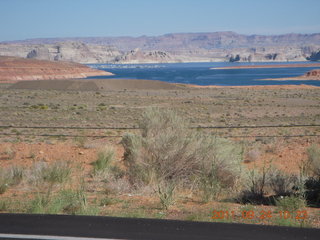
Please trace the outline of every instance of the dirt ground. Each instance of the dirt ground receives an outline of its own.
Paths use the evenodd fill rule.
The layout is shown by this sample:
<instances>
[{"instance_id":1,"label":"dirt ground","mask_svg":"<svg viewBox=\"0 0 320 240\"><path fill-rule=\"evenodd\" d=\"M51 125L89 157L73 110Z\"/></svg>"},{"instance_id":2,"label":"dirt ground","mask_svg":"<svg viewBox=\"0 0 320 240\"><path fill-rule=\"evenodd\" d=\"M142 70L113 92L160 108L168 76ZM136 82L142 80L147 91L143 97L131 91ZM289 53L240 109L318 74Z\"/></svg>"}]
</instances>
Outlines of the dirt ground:
<instances>
[{"instance_id":1,"label":"dirt ground","mask_svg":"<svg viewBox=\"0 0 320 240\"><path fill-rule=\"evenodd\" d=\"M93 188L87 190L90 201L94 202L106 197L98 185L94 185L94 180L91 175L93 162L97 159L98 152L106 145L112 145L116 150L116 159L120 165L123 158L123 149L120 143L121 135L125 132L139 130L96 129L60 129L16 128L37 126L52 127L137 127L142 112L148 107L172 108L190 121L192 127L207 126L249 126L282 125L320 125L320 88L311 87L265 88L224 87L214 88L150 89L119 89L95 91L14 89L7 84L1 84L0 89L0 158L0 168L4 169L13 166L29 168L36 162L70 161L74 166L80 165L82 170L73 174L85 174L87 183ZM260 167L266 162L272 162L273 166L288 173L298 173L302 162L307 158L306 149L313 144L320 145L320 126L304 126L291 128L283 127L260 128L198 129L198 130L226 137L245 146L246 152L243 164L248 167ZM275 224L260 219L244 220L240 212L249 207L234 203L216 202L202 203L190 192L183 197L179 197L176 202L170 209L165 211L160 208L157 198L133 193L107 196L112 203L100 204L99 210L101 215L136 217L149 217L206 221L212 221L212 210L236 211L234 218L225 221L231 221L261 224ZM5 199L31 199L34 192L23 184L8 189L0 198ZM320 211L316 208L308 208L309 220L310 227L320 227ZM271 210L276 214L275 206L249 206L256 212ZM81 135L87 137L75 137L62 135ZM100 135L118 137L99 138Z\"/></svg>"}]
</instances>

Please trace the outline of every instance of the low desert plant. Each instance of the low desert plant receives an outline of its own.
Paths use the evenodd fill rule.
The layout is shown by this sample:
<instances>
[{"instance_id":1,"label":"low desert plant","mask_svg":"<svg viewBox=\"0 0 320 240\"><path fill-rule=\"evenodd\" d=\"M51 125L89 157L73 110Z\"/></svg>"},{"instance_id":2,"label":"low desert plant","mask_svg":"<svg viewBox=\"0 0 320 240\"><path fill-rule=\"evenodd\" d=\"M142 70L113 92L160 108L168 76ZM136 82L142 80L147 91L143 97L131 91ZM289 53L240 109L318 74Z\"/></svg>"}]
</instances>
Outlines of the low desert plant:
<instances>
[{"instance_id":1,"label":"low desert plant","mask_svg":"<svg viewBox=\"0 0 320 240\"><path fill-rule=\"evenodd\" d=\"M93 207L89 206L86 195L83 189L78 189L76 190L63 190L59 192L54 196L42 195L39 192L37 195L31 202L27 210L28 213L43 213L54 214L61 213L75 215L75 214L86 215L95 215L98 213L98 209Z\"/></svg>"},{"instance_id":2,"label":"low desert plant","mask_svg":"<svg viewBox=\"0 0 320 240\"><path fill-rule=\"evenodd\" d=\"M308 163L307 161L308 167L309 172L315 176L320 178L320 147L316 145L313 145L307 149L308 159Z\"/></svg>"},{"instance_id":3,"label":"low desert plant","mask_svg":"<svg viewBox=\"0 0 320 240\"><path fill-rule=\"evenodd\" d=\"M272 173L271 171L270 177L269 184L275 195L280 196L288 196L294 194L296 186L297 186L298 176L292 174L290 175L286 174L281 171L276 169Z\"/></svg>"},{"instance_id":4,"label":"low desert plant","mask_svg":"<svg viewBox=\"0 0 320 240\"><path fill-rule=\"evenodd\" d=\"M232 188L240 174L241 170L241 159L240 148L235 144L228 140L209 135L206 135L198 131L189 129L189 123L175 112L170 110L154 108L149 108L143 115L139 125L141 129L141 135L134 134L130 133L125 135L122 140L125 151L124 158L127 167L130 182L136 187L150 185L156 190L160 184L174 184L173 188L183 187L187 187L195 183L201 192L205 192L207 196L212 195L209 191L215 191L213 181L217 181L222 188Z\"/></svg>"},{"instance_id":5,"label":"low desert plant","mask_svg":"<svg viewBox=\"0 0 320 240\"><path fill-rule=\"evenodd\" d=\"M39 214L44 213L49 213L47 209L48 205L49 207L50 199L47 198L47 196L43 196L38 193L35 198L31 201L27 209L27 213ZM52 213L58 213L56 212L49 212Z\"/></svg>"},{"instance_id":6,"label":"low desert plant","mask_svg":"<svg viewBox=\"0 0 320 240\"><path fill-rule=\"evenodd\" d=\"M250 203L257 203L262 201L266 192L266 188L269 184L270 178L270 172L271 166L265 162L262 168L263 169L258 169L254 168L249 170L247 170L246 177L246 185L242 192L240 196L240 201L245 203L249 202Z\"/></svg>"},{"instance_id":7,"label":"low desert plant","mask_svg":"<svg viewBox=\"0 0 320 240\"><path fill-rule=\"evenodd\" d=\"M68 162L61 161L57 161L49 165L49 164L43 162L39 162L34 164L29 174L29 180L37 185L42 185L44 181L45 182L49 183L51 185L59 183L63 183L67 181L69 178L71 174L71 170L70 165Z\"/></svg>"},{"instance_id":8,"label":"low desert plant","mask_svg":"<svg viewBox=\"0 0 320 240\"><path fill-rule=\"evenodd\" d=\"M16 185L20 183L22 180L24 175L24 171L23 168L17 166L13 166L9 171L10 179L12 181L10 181L12 185Z\"/></svg>"},{"instance_id":9,"label":"low desert plant","mask_svg":"<svg viewBox=\"0 0 320 240\"><path fill-rule=\"evenodd\" d=\"M101 150L98 154L97 160L96 161L92 163L94 173L101 172L99 171L104 171L110 168L112 163L114 160L115 153L114 149L110 147L106 147L105 149Z\"/></svg>"},{"instance_id":10,"label":"low desert plant","mask_svg":"<svg viewBox=\"0 0 320 240\"><path fill-rule=\"evenodd\" d=\"M11 147L7 147L4 152L5 155L7 155L7 159L10 160L14 159L14 158L16 155L16 153Z\"/></svg>"},{"instance_id":11,"label":"low desert plant","mask_svg":"<svg viewBox=\"0 0 320 240\"><path fill-rule=\"evenodd\" d=\"M84 148L87 141L87 137L81 136L80 137L76 137L74 140L77 146L83 148Z\"/></svg>"},{"instance_id":12,"label":"low desert plant","mask_svg":"<svg viewBox=\"0 0 320 240\"><path fill-rule=\"evenodd\" d=\"M51 183L62 183L64 182L70 177L71 169L68 162L58 161L50 165L49 165L43 169L42 170L41 176L44 181Z\"/></svg>"},{"instance_id":13,"label":"low desert plant","mask_svg":"<svg viewBox=\"0 0 320 240\"><path fill-rule=\"evenodd\" d=\"M9 206L9 202L6 200L0 200L0 211L4 211L8 210Z\"/></svg>"},{"instance_id":14,"label":"low desert plant","mask_svg":"<svg viewBox=\"0 0 320 240\"><path fill-rule=\"evenodd\" d=\"M0 169L0 194L2 194L6 191L10 184L10 178L8 176L7 172L2 169Z\"/></svg>"},{"instance_id":15,"label":"low desert plant","mask_svg":"<svg viewBox=\"0 0 320 240\"><path fill-rule=\"evenodd\" d=\"M174 200L175 184L171 183L166 183L162 184L159 184L157 188L156 193L158 196L160 200L160 203L163 209L167 210L169 206L173 203Z\"/></svg>"},{"instance_id":16,"label":"low desert plant","mask_svg":"<svg viewBox=\"0 0 320 240\"><path fill-rule=\"evenodd\" d=\"M306 200L298 196L287 196L285 197L280 197L280 198L276 200L276 205L280 211L288 211L291 213L295 213L295 211L301 210L305 208L306 206Z\"/></svg>"}]
</instances>

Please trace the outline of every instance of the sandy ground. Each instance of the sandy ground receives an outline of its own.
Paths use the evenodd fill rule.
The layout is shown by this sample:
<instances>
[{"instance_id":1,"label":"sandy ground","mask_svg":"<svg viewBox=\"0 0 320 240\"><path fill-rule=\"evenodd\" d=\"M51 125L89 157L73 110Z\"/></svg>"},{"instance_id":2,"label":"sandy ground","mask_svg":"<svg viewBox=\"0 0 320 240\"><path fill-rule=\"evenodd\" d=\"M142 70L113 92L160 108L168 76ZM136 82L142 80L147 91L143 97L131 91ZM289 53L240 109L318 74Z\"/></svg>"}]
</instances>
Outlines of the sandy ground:
<instances>
[{"instance_id":1,"label":"sandy ground","mask_svg":"<svg viewBox=\"0 0 320 240\"><path fill-rule=\"evenodd\" d=\"M47 80L25 81L21 81L10 86L11 89L19 89L42 90L64 90L87 91L114 91L137 90L178 90L194 88L202 89L211 88L217 88L224 89L228 88L233 89L278 89L315 89L320 87L309 85L284 85L240 86L216 86L214 85L204 86L188 84L173 84L155 80L143 80L121 79L102 79L78 80Z\"/></svg>"},{"instance_id":2,"label":"sandy ground","mask_svg":"<svg viewBox=\"0 0 320 240\"><path fill-rule=\"evenodd\" d=\"M89 80L49 80L27 81L22 81L15 84L9 87L15 89L23 89L46 90L69 90L92 91L108 91L127 90L136 89L134 90L145 89L150 89L157 90L159 89L174 90L183 88L183 86L176 85L160 81L152 80L139 80L117 79L103 79L99 80L91 79Z\"/></svg>"},{"instance_id":3,"label":"sandy ground","mask_svg":"<svg viewBox=\"0 0 320 240\"><path fill-rule=\"evenodd\" d=\"M97 154L104 145L112 145L116 150L116 159L120 166L123 162L123 149L120 143L121 137L100 138L86 137L82 139L62 137L67 134L84 135L121 135L130 130L107 130L27 129L16 128L13 126L51 126L108 127L136 126L144 110L150 106L173 109L188 120L192 126L244 126L305 124L320 125L320 88L307 85L261 86L252 86L230 87L178 85L155 81L141 80L107 80L32 81L13 84L0 85L0 125L10 125L10 128L0 128L0 134L14 134L10 136L2 135L0 139L0 168L8 168L12 166L20 166L27 168L38 162L70 161L73 165L82 167L73 169L75 175L84 174L88 189L87 194L90 202L99 205L100 214L109 216L164 217L170 219L181 219L213 221L210 217L213 209L222 210L233 209L240 212L244 205L214 201L204 204L191 192L182 197L166 212L160 209L157 197L140 194L107 195L103 184L92 177L92 164L97 158ZM235 129L198 129L205 132L224 136L245 136L228 138L245 146L246 150L243 166L261 168L266 162L287 173L298 173L300 165L307 159L307 148L313 144L320 145L320 137L307 137L290 138L286 135L320 135L320 127L281 128ZM9 188L0 198L18 201L34 199L34 193L29 184L25 183ZM315 208L307 208L313 227L320 227L319 210ZM274 206L254 206L256 213L262 210L276 210ZM113 203L103 205L99 204L100 199L111 198ZM257 135L277 135L281 137L261 138ZM32 136L32 134L52 134L57 136ZM237 218L238 222L251 223L241 219L240 214ZM262 220L252 223L265 224Z\"/></svg>"}]
</instances>

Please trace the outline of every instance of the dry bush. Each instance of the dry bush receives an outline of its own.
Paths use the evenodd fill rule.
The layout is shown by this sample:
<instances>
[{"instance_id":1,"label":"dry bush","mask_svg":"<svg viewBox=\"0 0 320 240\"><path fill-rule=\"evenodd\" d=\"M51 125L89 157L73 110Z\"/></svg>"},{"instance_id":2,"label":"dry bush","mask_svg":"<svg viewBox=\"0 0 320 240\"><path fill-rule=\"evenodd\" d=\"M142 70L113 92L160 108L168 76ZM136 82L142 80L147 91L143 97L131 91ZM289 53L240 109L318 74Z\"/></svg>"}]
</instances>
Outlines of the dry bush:
<instances>
[{"instance_id":1,"label":"dry bush","mask_svg":"<svg viewBox=\"0 0 320 240\"><path fill-rule=\"evenodd\" d=\"M315 145L313 145L307 149L308 158L307 165L309 171L312 175L320 178L320 147L314 144Z\"/></svg>"},{"instance_id":2,"label":"dry bush","mask_svg":"<svg viewBox=\"0 0 320 240\"><path fill-rule=\"evenodd\" d=\"M261 156L261 152L260 151L256 149L251 149L253 150L249 150L246 155L245 162L250 163L248 162L253 162L257 161L260 157Z\"/></svg>"},{"instance_id":3,"label":"dry bush","mask_svg":"<svg viewBox=\"0 0 320 240\"><path fill-rule=\"evenodd\" d=\"M10 147L7 147L3 153L7 156L7 158L6 156L7 160L11 160L15 158L16 154L16 151Z\"/></svg>"},{"instance_id":4,"label":"dry bush","mask_svg":"<svg viewBox=\"0 0 320 240\"><path fill-rule=\"evenodd\" d=\"M4 193L8 188L9 187L14 185L18 185L22 180L24 173L23 169L21 167L13 166L7 169L0 169L0 194Z\"/></svg>"},{"instance_id":5,"label":"dry bush","mask_svg":"<svg viewBox=\"0 0 320 240\"><path fill-rule=\"evenodd\" d=\"M24 171L22 167L16 166L12 166L9 170L9 176L11 184L11 185L15 185L19 184L22 180L24 175Z\"/></svg>"},{"instance_id":6,"label":"dry bush","mask_svg":"<svg viewBox=\"0 0 320 240\"><path fill-rule=\"evenodd\" d=\"M270 175L270 179L269 183L271 188L275 194L275 195L280 196L289 196L295 193L295 190L294 190L298 183L298 178L297 176L292 174L290 175L284 173L279 170L275 169Z\"/></svg>"},{"instance_id":7,"label":"dry bush","mask_svg":"<svg viewBox=\"0 0 320 240\"><path fill-rule=\"evenodd\" d=\"M48 183L52 185L54 184L63 183L67 181L70 178L71 174L71 168L69 162L62 161L58 161L49 165L48 163L44 162L38 162L33 165L29 172L28 177L29 182L35 185L36 186L40 186L44 184L42 183Z\"/></svg>"},{"instance_id":8,"label":"dry bush","mask_svg":"<svg viewBox=\"0 0 320 240\"><path fill-rule=\"evenodd\" d=\"M271 167L268 163L264 162L263 168L259 170L255 168L246 171L246 183L244 188L240 196L240 201L245 203L250 202L250 203L259 202L263 200L264 196L266 193L266 189L267 187L270 183L270 173Z\"/></svg>"},{"instance_id":9,"label":"dry bush","mask_svg":"<svg viewBox=\"0 0 320 240\"><path fill-rule=\"evenodd\" d=\"M211 186L213 181L219 182L219 186L226 188L233 187L241 171L240 165L241 159L240 148L231 142L227 140L203 134L188 128L189 124L175 112L168 110L162 110L155 108L150 108L144 113L140 123L141 131L141 135L131 134L127 134L123 137L122 141L125 151L124 159L128 169L130 182L137 187L141 187L147 185L152 185L155 189L159 189L159 186L166 185L171 186L173 182L177 187L186 187L196 182L202 191L213 190Z\"/></svg>"},{"instance_id":10,"label":"dry bush","mask_svg":"<svg viewBox=\"0 0 320 240\"><path fill-rule=\"evenodd\" d=\"M10 183L10 180L7 174L4 170L0 169L0 194L3 194L7 189Z\"/></svg>"}]
</instances>

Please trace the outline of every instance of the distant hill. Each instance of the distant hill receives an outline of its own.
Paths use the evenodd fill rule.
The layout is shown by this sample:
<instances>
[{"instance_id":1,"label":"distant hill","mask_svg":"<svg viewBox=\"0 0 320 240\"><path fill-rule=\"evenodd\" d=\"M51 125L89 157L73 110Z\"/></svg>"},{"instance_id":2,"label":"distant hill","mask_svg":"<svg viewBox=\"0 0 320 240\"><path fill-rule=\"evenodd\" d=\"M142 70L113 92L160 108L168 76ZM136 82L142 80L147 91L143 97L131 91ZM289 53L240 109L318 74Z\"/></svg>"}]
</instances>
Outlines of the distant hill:
<instances>
[{"instance_id":1,"label":"distant hill","mask_svg":"<svg viewBox=\"0 0 320 240\"><path fill-rule=\"evenodd\" d=\"M4 42L0 44L0 54L26 57L30 58L73 61L77 62L90 63L108 62L113 63L164 62L217 61L240 61L244 62L257 61L299 61L314 60L317 55L320 51L320 33L308 34L258 35L248 35L238 34L234 32L215 32L211 33L175 33L158 36L122 37L95 37L73 38L61 38L29 39L21 41Z\"/></svg>"},{"instance_id":2,"label":"distant hill","mask_svg":"<svg viewBox=\"0 0 320 240\"><path fill-rule=\"evenodd\" d=\"M81 64L68 62L58 62L42 60L31 59L27 59L15 57L10 57L0 56L0 83L4 83L21 81L30 80L47 80L60 79L81 78L85 78L91 76L96 76L103 75L107 76L112 74L107 72L94 69Z\"/></svg>"}]
</instances>

